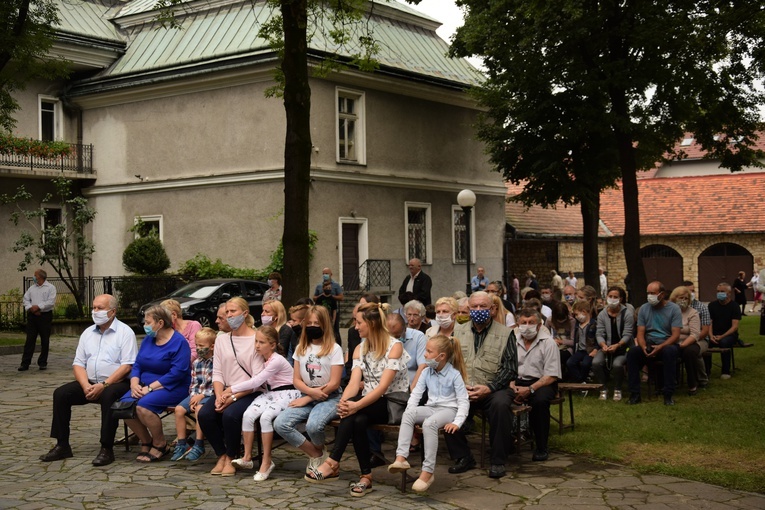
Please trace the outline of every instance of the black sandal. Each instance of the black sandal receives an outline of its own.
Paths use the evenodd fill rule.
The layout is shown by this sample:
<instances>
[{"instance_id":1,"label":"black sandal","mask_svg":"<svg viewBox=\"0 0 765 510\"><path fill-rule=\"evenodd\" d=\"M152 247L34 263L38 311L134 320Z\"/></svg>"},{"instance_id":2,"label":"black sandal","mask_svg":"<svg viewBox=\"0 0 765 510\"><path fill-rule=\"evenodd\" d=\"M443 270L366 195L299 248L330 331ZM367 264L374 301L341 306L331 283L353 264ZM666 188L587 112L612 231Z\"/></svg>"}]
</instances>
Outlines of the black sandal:
<instances>
[{"instance_id":1,"label":"black sandal","mask_svg":"<svg viewBox=\"0 0 765 510\"><path fill-rule=\"evenodd\" d=\"M144 451L140 452L139 452L135 459L136 461L143 462L150 462L150 451L142 452ZM149 443L141 443L140 446L143 447L148 447L150 450L153 445L151 442ZM149 459L149 460L143 460L145 459Z\"/></svg>"},{"instance_id":2,"label":"black sandal","mask_svg":"<svg viewBox=\"0 0 765 510\"><path fill-rule=\"evenodd\" d=\"M164 457L170 453L171 449L167 442L161 447L152 444L151 447L161 453L158 455L153 455L148 451L145 458L149 460L139 460L142 462L156 462L161 461Z\"/></svg>"}]
</instances>

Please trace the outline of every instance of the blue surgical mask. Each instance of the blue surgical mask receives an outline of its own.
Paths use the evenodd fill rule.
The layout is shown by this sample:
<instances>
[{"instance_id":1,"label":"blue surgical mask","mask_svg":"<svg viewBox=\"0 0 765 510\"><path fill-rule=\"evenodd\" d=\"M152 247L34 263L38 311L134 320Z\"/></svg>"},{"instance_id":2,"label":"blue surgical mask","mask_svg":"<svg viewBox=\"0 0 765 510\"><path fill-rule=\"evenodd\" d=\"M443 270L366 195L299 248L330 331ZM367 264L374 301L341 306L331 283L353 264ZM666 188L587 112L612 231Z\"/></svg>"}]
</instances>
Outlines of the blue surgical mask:
<instances>
[{"instance_id":1,"label":"blue surgical mask","mask_svg":"<svg viewBox=\"0 0 765 510\"><path fill-rule=\"evenodd\" d=\"M725 301L727 298L727 293L725 292L718 292L716 295L717 299L720 301Z\"/></svg>"},{"instance_id":2,"label":"blue surgical mask","mask_svg":"<svg viewBox=\"0 0 765 510\"><path fill-rule=\"evenodd\" d=\"M489 321L490 317L490 311L487 309L482 309L478 310L470 310L470 317L474 324L484 324Z\"/></svg>"},{"instance_id":3,"label":"blue surgical mask","mask_svg":"<svg viewBox=\"0 0 765 510\"><path fill-rule=\"evenodd\" d=\"M157 334L156 333L152 328L152 327L146 324L145 323L143 327L147 338L153 337Z\"/></svg>"},{"instance_id":4,"label":"blue surgical mask","mask_svg":"<svg viewBox=\"0 0 765 510\"><path fill-rule=\"evenodd\" d=\"M226 318L228 323L232 331L234 331L240 327L244 323L245 319L244 313L239 315Z\"/></svg>"},{"instance_id":5,"label":"blue surgical mask","mask_svg":"<svg viewBox=\"0 0 765 510\"><path fill-rule=\"evenodd\" d=\"M428 359L426 357L425 361L425 365L429 368L435 370L438 368L439 362L436 358Z\"/></svg>"},{"instance_id":6,"label":"blue surgical mask","mask_svg":"<svg viewBox=\"0 0 765 510\"><path fill-rule=\"evenodd\" d=\"M323 274L323 281L329 281L330 279L330 275L328 274Z\"/></svg>"}]
</instances>

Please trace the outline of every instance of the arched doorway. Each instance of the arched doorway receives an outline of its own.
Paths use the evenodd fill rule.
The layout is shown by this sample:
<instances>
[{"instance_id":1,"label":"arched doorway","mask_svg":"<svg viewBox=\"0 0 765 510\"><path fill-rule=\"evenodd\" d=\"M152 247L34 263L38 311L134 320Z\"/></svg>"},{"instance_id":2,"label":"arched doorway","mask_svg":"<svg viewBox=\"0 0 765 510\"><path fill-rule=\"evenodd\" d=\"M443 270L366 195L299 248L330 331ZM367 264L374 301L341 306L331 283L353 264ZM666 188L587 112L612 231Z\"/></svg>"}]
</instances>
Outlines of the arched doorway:
<instances>
[{"instance_id":1,"label":"arched doorway","mask_svg":"<svg viewBox=\"0 0 765 510\"><path fill-rule=\"evenodd\" d=\"M722 282L732 283L739 271L744 271L749 278L753 268L753 255L745 248L735 243L719 243L711 246L702 252L698 259L699 277L699 286L696 290L701 301L712 301L716 299L716 286ZM747 298L750 302L752 298L749 290Z\"/></svg>"},{"instance_id":2,"label":"arched doorway","mask_svg":"<svg viewBox=\"0 0 765 510\"><path fill-rule=\"evenodd\" d=\"M669 293L676 287L682 284L683 278L683 258L677 251L670 247L665 245L654 244L645 246L641 250L641 255L648 282L656 280L662 282Z\"/></svg>"}]
</instances>

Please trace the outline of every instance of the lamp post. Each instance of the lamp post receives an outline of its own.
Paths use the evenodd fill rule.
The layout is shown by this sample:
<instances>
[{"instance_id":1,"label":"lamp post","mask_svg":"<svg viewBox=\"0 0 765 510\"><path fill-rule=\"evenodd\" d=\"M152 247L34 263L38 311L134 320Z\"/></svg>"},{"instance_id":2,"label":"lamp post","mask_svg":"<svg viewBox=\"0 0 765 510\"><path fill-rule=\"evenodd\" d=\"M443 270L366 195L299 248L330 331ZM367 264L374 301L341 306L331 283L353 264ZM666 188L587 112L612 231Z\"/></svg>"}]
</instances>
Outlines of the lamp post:
<instances>
[{"instance_id":1,"label":"lamp post","mask_svg":"<svg viewBox=\"0 0 765 510\"><path fill-rule=\"evenodd\" d=\"M465 215L466 229L466 269L467 273L466 294L470 295L472 291L471 284L471 215L472 209L476 202L476 196L474 192L468 189L464 189L457 195L457 200Z\"/></svg>"}]
</instances>

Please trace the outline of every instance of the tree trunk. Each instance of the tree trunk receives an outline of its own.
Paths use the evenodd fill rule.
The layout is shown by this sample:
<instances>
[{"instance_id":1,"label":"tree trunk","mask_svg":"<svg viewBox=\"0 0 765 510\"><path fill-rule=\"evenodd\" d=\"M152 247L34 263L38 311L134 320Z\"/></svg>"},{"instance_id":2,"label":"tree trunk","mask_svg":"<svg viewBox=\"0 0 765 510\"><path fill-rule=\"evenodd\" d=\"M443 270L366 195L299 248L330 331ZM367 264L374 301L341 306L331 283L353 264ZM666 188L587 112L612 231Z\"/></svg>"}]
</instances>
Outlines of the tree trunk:
<instances>
[{"instance_id":1,"label":"tree trunk","mask_svg":"<svg viewBox=\"0 0 765 510\"><path fill-rule=\"evenodd\" d=\"M618 141L620 162L622 177L622 186L625 218L623 242L624 253L631 285L630 303L637 306L646 302L646 295L647 279L640 252L640 227L636 161L631 139L625 135L621 135Z\"/></svg>"},{"instance_id":2,"label":"tree trunk","mask_svg":"<svg viewBox=\"0 0 765 510\"><path fill-rule=\"evenodd\" d=\"M600 197L596 194L593 200L583 199L581 203L581 210L583 225L583 259L584 279L586 284L592 286L600 293L599 277L598 272L599 263L598 246L599 209Z\"/></svg>"},{"instance_id":3,"label":"tree trunk","mask_svg":"<svg viewBox=\"0 0 765 510\"><path fill-rule=\"evenodd\" d=\"M284 225L282 238L284 254L283 301L289 305L298 299L309 295L309 205L311 150L312 145L310 131L310 105L311 93L308 77L307 54L307 0L282 0L281 8L284 36L284 54L281 66L284 76L284 104L286 115L286 127L284 177Z\"/></svg>"}]
</instances>

